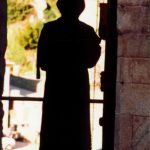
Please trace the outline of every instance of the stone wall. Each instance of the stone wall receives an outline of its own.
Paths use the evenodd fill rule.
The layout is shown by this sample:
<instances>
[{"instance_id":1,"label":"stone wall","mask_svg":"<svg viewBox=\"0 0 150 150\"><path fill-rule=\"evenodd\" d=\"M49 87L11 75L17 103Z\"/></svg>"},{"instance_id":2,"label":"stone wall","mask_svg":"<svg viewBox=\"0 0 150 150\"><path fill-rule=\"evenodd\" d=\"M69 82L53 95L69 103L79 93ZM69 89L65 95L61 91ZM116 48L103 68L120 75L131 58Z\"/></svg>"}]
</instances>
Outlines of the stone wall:
<instances>
[{"instance_id":1,"label":"stone wall","mask_svg":"<svg viewBox=\"0 0 150 150\"><path fill-rule=\"evenodd\" d=\"M118 0L117 19L118 41L118 55L117 78L117 89L116 112L115 135L115 150L150 150L150 0Z\"/></svg>"}]
</instances>

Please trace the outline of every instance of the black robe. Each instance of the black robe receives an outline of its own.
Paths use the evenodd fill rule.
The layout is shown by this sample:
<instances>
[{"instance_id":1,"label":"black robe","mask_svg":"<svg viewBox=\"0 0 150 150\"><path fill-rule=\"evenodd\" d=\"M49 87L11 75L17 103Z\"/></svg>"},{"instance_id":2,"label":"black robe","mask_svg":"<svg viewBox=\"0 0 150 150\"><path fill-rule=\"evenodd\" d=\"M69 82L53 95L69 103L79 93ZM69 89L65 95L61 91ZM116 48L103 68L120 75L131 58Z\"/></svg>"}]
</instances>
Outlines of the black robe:
<instances>
[{"instance_id":1,"label":"black robe","mask_svg":"<svg viewBox=\"0 0 150 150\"><path fill-rule=\"evenodd\" d=\"M100 40L94 31L94 29L88 25L78 20L70 21L66 21L60 18L58 20L45 24L42 30L38 45L38 64L41 69L46 71L46 77L44 98L43 105L42 123L40 137L40 150L82 150L91 150L90 122L89 88L89 84L88 69L94 66L98 60L100 55L100 45L99 47Z\"/></svg>"}]
</instances>

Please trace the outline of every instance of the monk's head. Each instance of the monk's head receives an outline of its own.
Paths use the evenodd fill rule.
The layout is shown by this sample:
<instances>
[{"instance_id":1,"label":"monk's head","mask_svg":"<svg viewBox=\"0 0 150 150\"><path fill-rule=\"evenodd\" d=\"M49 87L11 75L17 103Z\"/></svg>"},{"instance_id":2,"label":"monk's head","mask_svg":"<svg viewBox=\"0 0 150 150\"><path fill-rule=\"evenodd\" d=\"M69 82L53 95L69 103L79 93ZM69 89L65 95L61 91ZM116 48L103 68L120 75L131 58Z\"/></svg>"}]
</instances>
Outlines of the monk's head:
<instances>
[{"instance_id":1,"label":"monk's head","mask_svg":"<svg viewBox=\"0 0 150 150\"><path fill-rule=\"evenodd\" d=\"M61 13L62 17L68 18L70 19L74 19L78 18L84 9L85 8L85 4L84 0L58 0L57 5L57 6Z\"/></svg>"}]
</instances>

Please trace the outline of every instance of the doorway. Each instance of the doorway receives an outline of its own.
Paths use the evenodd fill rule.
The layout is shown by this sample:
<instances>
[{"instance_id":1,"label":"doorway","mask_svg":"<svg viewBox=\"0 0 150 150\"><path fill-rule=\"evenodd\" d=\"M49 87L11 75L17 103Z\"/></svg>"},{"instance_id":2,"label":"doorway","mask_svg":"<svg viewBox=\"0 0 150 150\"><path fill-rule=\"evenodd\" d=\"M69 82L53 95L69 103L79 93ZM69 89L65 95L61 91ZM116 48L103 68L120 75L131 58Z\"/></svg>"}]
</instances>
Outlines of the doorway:
<instances>
[{"instance_id":1,"label":"doorway","mask_svg":"<svg viewBox=\"0 0 150 150\"><path fill-rule=\"evenodd\" d=\"M19 127L23 129L29 129L33 128L38 131L32 134L38 135L40 127L40 117L36 120L38 125L32 124L32 118L28 115L33 113L29 111L36 107L36 114L41 114L41 104L40 100L42 99L43 93L39 92L44 90L44 81L45 79L44 72L42 72L42 83L35 79L35 72L34 63L36 59L36 54L33 52L36 52L36 36L38 36L42 27L42 23L38 22L37 18L43 20L47 19L47 21L51 19L56 19L60 15L57 9L55 9L55 3L49 0L45 3L43 0L39 0L41 5L40 9L38 10L38 0L35 0L35 4L32 3L32 0L27 0L26 6L19 6L24 8L24 13L19 15L22 16L15 19L21 19L16 23L12 22L9 27L8 32L8 38L10 37L10 41L8 40L8 48L6 54L6 62L7 60L5 81L9 81L5 85L3 97L5 110L6 110L4 118L4 123L3 125L6 130L9 128L10 130L10 125L19 124ZM111 59L110 54L105 54L105 50L109 48L113 42L109 37L106 45L106 39L101 41L102 53L100 59L95 67L89 70L90 80L90 85L91 101L90 99L91 107L91 121L92 143L92 150L97 150L102 149L103 145L108 145L104 142L106 142L106 136L105 131L109 128L112 134L112 125L111 129L107 125L109 121L107 114L110 112L110 104L105 103L104 101L113 90L106 91L104 93L100 91L100 73L105 70L108 75L110 71L107 72L108 68L110 68L110 63L106 63L106 59L110 61ZM85 0L86 4L85 10L81 16L80 19L93 27L98 35L99 33L100 9L100 0ZM104 112L104 120L103 128L99 124L99 118L103 118L103 110ZM15 55L17 50L16 58L13 58L15 61L15 63L11 60L14 55L13 51L9 52L15 47ZM24 41L17 41L18 35L24 35ZM30 139L34 144L38 142L38 138L34 137ZM26 28L22 27L25 23L23 18L29 18L28 19ZM34 39L31 43L27 40L31 35L33 40ZM17 42L21 43L16 46L10 45L11 43L15 43ZM108 2L110 8L115 5L112 2ZM23 51L22 47L19 46L23 44L26 51ZM8 6L8 11L12 11L9 4ZM37 11L33 13L33 6ZM16 10L19 14L23 10ZM21 33L21 31L25 30L27 31L25 33ZM113 79L115 79L115 74L113 71ZM31 87L27 87L28 83L30 83ZM9 21L14 21L14 17L11 19ZM111 111L114 104L114 102L111 106ZM112 29L107 33L107 37ZM20 62L23 67L20 68ZM27 138L31 136L26 134ZM40 13L44 10L44 14ZM19 114L19 116L15 116L15 114ZM35 34L34 29L37 29ZM24 56L29 56L25 59ZM14 3L11 7L16 5ZM9 3L12 0L8 0ZM114 61L112 65L115 65ZM31 71L25 71L29 69ZM106 107L102 104L106 104ZM107 150L107 148L103 148L103 149ZM113 99L115 98L113 94ZM25 111L21 112L23 109ZM18 110L19 107L21 110ZM23 23L21 20L23 19ZM111 70L113 70L113 66ZM109 75L107 76L109 79ZM114 117L112 121L114 121ZM20 22L21 24L17 23ZM51 16L51 18L48 17ZM22 113L16 113L18 112ZM18 5L22 4L17 4Z\"/></svg>"}]
</instances>

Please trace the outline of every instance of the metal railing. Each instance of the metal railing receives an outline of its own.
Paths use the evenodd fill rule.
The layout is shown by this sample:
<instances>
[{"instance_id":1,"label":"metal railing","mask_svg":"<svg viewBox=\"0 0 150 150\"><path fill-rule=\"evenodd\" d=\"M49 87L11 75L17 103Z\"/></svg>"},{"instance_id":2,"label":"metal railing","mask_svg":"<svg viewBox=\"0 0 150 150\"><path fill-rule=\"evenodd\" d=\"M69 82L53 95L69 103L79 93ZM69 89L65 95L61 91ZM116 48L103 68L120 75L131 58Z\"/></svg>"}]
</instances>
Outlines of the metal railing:
<instances>
[{"instance_id":1,"label":"metal railing","mask_svg":"<svg viewBox=\"0 0 150 150\"><path fill-rule=\"evenodd\" d=\"M13 96L4 96L3 95L2 100L15 101L42 101L43 99L43 97L23 97L19 96L21 97ZM89 103L96 103L103 104L104 102L104 100L96 99L91 99L90 98Z\"/></svg>"}]
</instances>

